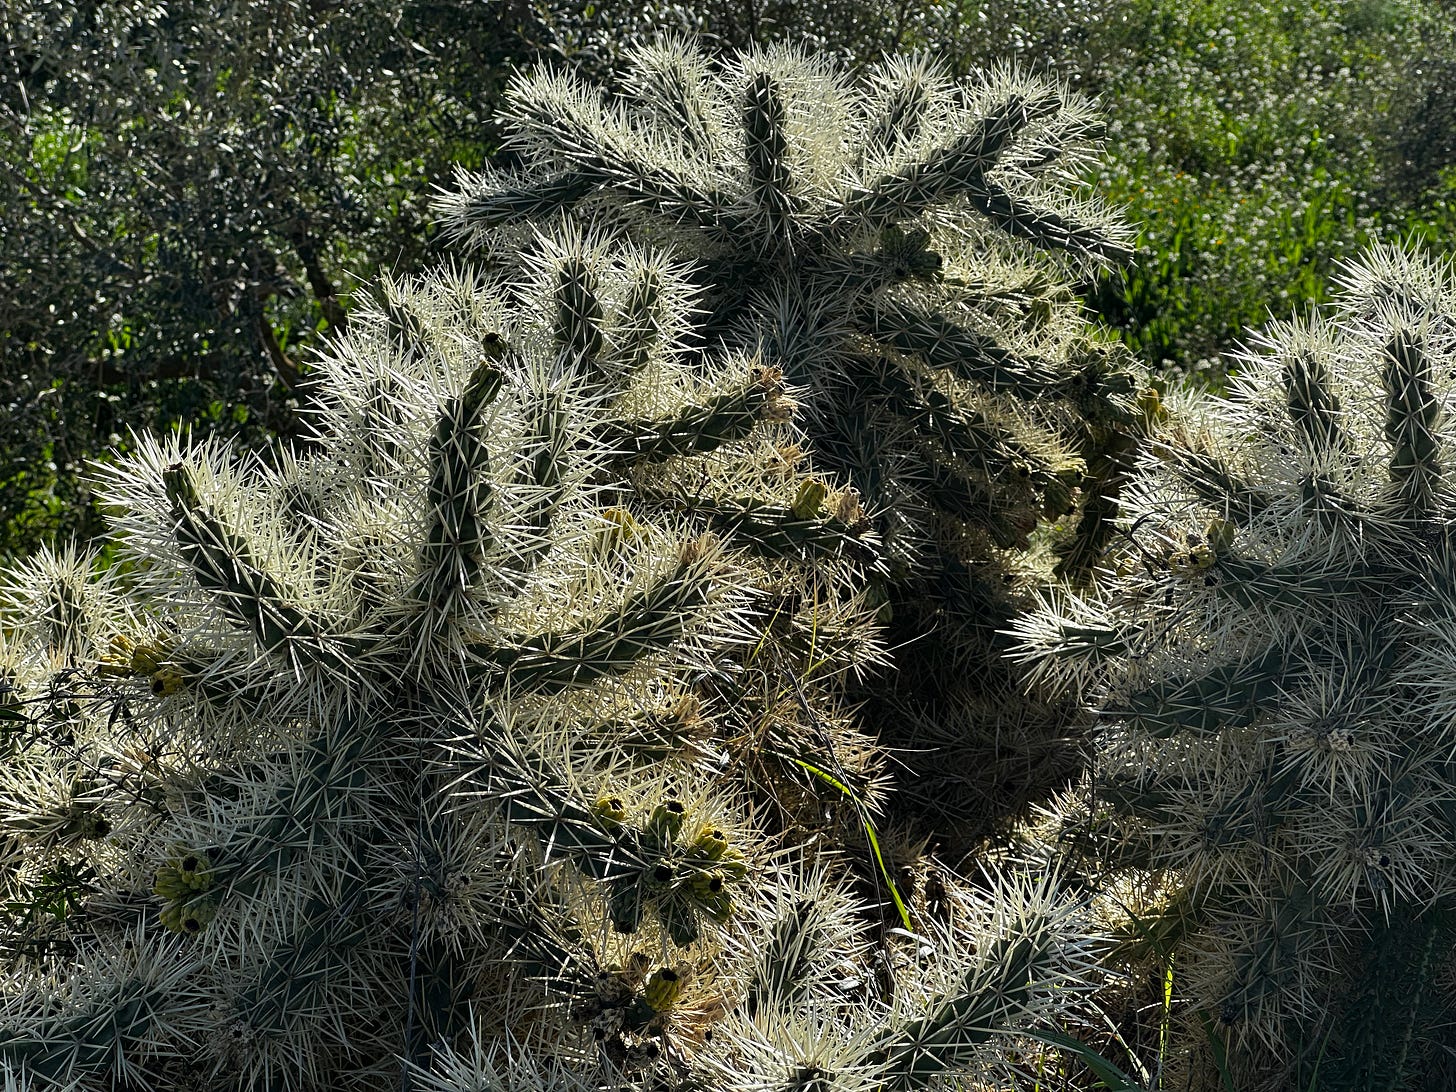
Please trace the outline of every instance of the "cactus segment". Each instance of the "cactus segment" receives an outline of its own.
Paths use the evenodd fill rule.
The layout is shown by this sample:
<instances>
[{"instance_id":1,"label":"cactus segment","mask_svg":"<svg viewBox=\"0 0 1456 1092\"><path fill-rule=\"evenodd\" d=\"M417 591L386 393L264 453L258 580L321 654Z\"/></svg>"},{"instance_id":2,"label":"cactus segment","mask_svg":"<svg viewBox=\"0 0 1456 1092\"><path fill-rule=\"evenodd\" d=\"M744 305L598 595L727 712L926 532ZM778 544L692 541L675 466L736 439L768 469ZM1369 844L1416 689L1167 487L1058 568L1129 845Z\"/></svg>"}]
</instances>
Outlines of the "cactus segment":
<instances>
[{"instance_id":1,"label":"cactus segment","mask_svg":"<svg viewBox=\"0 0 1456 1092\"><path fill-rule=\"evenodd\" d=\"M479 579L484 559L494 544L488 521L493 494L488 476L489 454L482 412L499 396L505 377L493 364L481 363L472 373L460 395L450 400L440 414L431 446L431 477L427 497L429 527L421 559L421 571L408 595L427 607L430 622L437 627L447 624L460 609L460 602Z\"/></svg>"},{"instance_id":2,"label":"cactus segment","mask_svg":"<svg viewBox=\"0 0 1456 1092\"><path fill-rule=\"evenodd\" d=\"M466 645L466 655L492 675L496 687L522 687L545 694L592 684L604 676L629 671L638 660L666 648L681 635L688 618L708 601L710 583L700 566L687 559L650 588L627 597L618 613L607 619L593 632L551 633L506 640L502 645Z\"/></svg>"},{"instance_id":3,"label":"cactus segment","mask_svg":"<svg viewBox=\"0 0 1456 1092\"><path fill-rule=\"evenodd\" d=\"M723 445L746 437L763 421L782 420L787 414L780 373L771 369L760 369L758 374L740 388L716 396L701 405L689 406L669 419L652 421L609 421L593 430L592 439L594 445L613 452L620 458L651 463L686 455L713 451Z\"/></svg>"},{"instance_id":4,"label":"cactus segment","mask_svg":"<svg viewBox=\"0 0 1456 1092\"><path fill-rule=\"evenodd\" d=\"M163 474L167 497L171 504L177 544L203 588L218 595L226 614L251 629L261 647L268 652L283 655L347 674L354 670L345 652L326 636L319 623L289 601L277 583L259 567L246 540L227 529L199 497L188 468L180 463L169 466Z\"/></svg>"},{"instance_id":5,"label":"cactus segment","mask_svg":"<svg viewBox=\"0 0 1456 1092\"><path fill-rule=\"evenodd\" d=\"M793 201L787 156L788 148L785 132L785 110L780 91L771 75L761 71L753 75L746 90L743 117L745 140L745 156L749 172L748 196L763 222L762 234L765 239L776 242L778 248L791 249L793 242L790 230Z\"/></svg>"},{"instance_id":6,"label":"cactus segment","mask_svg":"<svg viewBox=\"0 0 1456 1092\"><path fill-rule=\"evenodd\" d=\"M877 305L859 320L866 333L903 353L921 356L930 368L944 371L993 392L1007 392L1024 399L1043 398L1056 381L1056 374L1046 367L1018 359L991 339L947 320L943 315L917 312L906 307L886 303Z\"/></svg>"}]
</instances>

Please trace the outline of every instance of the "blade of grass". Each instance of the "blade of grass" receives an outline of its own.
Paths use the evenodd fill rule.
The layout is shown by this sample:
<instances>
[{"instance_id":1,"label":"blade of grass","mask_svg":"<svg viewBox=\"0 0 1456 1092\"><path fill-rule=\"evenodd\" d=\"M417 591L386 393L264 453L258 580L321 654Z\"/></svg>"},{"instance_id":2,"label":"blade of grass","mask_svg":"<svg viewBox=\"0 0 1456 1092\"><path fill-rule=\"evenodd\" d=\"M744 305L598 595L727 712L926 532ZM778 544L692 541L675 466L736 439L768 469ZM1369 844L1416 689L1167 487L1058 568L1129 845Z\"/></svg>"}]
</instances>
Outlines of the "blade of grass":
<instances>
[{"instance_id":1,"label":"blade of grass","mask_svg":"<svg viewBox=\"0 0 1456 1092\"><path fill-rule=\"evenodd\" d=\"M879 869L887 884L903 925L907 932L914 932L910 915L884 861L873 824L866 808L856 793L836 777L807 761L791 756L776 753L776 757L797 765L843 793L854 805L866 832L869 843Z\"/></svg>"}]
</instances>

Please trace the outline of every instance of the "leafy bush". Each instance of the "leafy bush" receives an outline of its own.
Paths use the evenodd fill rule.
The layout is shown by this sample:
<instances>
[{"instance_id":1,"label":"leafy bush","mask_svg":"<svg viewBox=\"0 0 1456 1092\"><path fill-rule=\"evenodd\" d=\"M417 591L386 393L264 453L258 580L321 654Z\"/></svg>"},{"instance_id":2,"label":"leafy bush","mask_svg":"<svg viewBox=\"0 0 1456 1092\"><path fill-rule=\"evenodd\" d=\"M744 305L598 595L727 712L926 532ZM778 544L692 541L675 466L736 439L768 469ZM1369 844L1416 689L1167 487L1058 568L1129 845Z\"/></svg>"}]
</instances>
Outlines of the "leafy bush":
<instances>
[{"instance_id":1,"label":"leafy bush","mask_svg":"<svg viewBox=\"0 0 1456 1092\"><path fill-rule=\"evenodd\" d=\"M428 249L423 211L429 188L455 162L479 162L495 147L488 116L509 60L534 50L535 22L521 4L483 5L467 13L428 3L319 4L300 0L253 0L237 4L24 0L0 12L0 183L7 213L0 225L0 403L8 413L1 452L0 503L7 516L0 551L18 552L59 532L98 533L100 517L78 474L84 462L140 431L181 423L259 447L275 434L294 435L309 348L344 322L343 300L356 278L417 265Z\"/></svg>"}]
</instances>

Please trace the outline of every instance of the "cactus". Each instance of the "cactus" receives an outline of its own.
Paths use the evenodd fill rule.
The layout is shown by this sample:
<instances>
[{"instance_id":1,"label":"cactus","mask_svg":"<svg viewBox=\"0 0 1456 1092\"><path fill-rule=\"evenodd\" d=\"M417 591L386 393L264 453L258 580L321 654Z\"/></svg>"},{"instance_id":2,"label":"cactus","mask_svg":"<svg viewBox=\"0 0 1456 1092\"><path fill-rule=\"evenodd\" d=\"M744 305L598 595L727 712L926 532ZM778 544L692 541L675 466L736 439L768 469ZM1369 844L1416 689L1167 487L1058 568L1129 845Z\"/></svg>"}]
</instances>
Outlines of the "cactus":
<instances>
[{"instance_id":1,"label":"cactus","mask_svg":"<svg viewBox=\"0 0 1456 1092\"><path fill-rule=\"evenodd\" d=\"M907 1084L925 1074L970 1075L1007 1056L1005 1035L1078 996L1088 944L1075 907L1045 882L941 880L943 911L915 936L876 928L888 892L866 899L862 824L880 796L881 757L842 700L844 679L879 656L873 604L856 588L881 560L855 496L804 461L783 376L749 354L689 352L695 294L674 265L582 232L548 235L511 286L459 269L384 286L320 363L320 439L308 456L245 460L219 445L148 439L99 478L124 562L101 571L74 551L45 554L10 571L3 585L4 773L0 780L7 973L0 1019L0 1071L14 1088L256 1089L688 1086L726 1070L747 1088L790 1079L817 1026L851 1068L823 1079Z\"/></svg>"},{"instance_id":2,"label":"cactus","mask_svg":"<svg viewBox=\"0 0 1456 1092\"><path fill-rule=\"evenodd\" d=\"M1167 896L1133 902L1142 927L1174 943L1178 978L1227 1047L1240 1089L1304 1087L1317 1069L1321 1087L1374 1087L1375 1074L1413 1071L1421 1046L1438 1041L1423 989L1432 969L1429 938L1446 932L1456 888L1452 651L1456 624L1452 388L1456 351L1456 285L1449 265L1396 249L1377 249L1349 267L1334 306L1305 320L1273 324L1240 359L1231 398L1191 397L1178 403L1125 494L1124 542L1089 594L1065 586L1016 623L1017 653L1041 685L1084 688L1102 716L1091 827L1082 802L1072 802L1065 823L1122 893L1162 889ZM1365 990L1362 967L1393 945L1407 951L1416 972L1393 993Z\"/></svg>"},{"instance_id":3,"label":"cactus","mask_svg":"<svg viewBox=\"0 0 1456 1092\"><path fill-rule=\"evenodd\" d=\"M901 799L918 798L938 839L965 846L996 816L1016 809L1076 769L1065 703L1014 705L1020 692L996 631L1018 602L1017 590L1053 563L1069 574L1084 574L1106 543L1112 505L1136 431L1135 382L1117 345L1091 336L1069 283L1128 255L1127 231L1104 207L1077 191L1074 178L1095 150L1101 124L1096 114L1059 84L1006 71L958 84L924 56L886 60L856 84L820 58L785 46L748 51L715 64L690 44L670 42L636 50L615 96L552 68L526 72L512 83L503 113L521 168L463 175L458 190L437 202L446 233L501 261L533 245L532 225L583 220L691 256L706 294L708 342L754 349L803 389L804 419L818 465L847 477L875 513L890 567L881 592L899 673L864 691L883 741L902 749ZM977 775L956 782L928 756L953 739Z\"/></svg>"}]
</instances>

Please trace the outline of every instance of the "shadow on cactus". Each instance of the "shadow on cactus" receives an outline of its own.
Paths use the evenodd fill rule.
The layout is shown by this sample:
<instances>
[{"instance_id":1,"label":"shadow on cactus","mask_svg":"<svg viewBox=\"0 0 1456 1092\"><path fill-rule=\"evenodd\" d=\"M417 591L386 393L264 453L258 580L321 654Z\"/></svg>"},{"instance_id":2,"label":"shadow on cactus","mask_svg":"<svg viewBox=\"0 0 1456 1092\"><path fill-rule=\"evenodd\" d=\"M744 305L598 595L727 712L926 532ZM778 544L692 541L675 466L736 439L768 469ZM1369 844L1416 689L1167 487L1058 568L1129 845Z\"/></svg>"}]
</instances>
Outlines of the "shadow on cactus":
<instances>
[{"instance_id":1,"label":"shadow on cactus","mask_svg":"<svg viewBox=\"0 0 1456 1092\"><path fill-rule=\"evenodd\" d=\"M999 71L980 81L953 81L924 56L886 60L855 84L820 57L776 46L714 62L691 46L673 42L634 51L619 90L609 94L565 72L542 68L516 77L503 112L521 169L462 176L460 190L436 203L448 234L499 260L531 245L530 225L582 218L692 257L706 293L705 338L755 351L804 390L804 419L818 465L848 478L876 514L891 570L882 584L888 633L901 672L864 693L884 741L902 752L901 799L916 804L939 839L963 850L987 825L1074 773L1079 758L1066 744L1067 710L1033 703L987 721L985 711L1015 705L1021 692L996 631L1011 614L1033 539L1044 540L1031 568L1084 574L1105 544L1113 500L1134 438L1136 388L1120 346L1091 336L1070 283L1128 255L1128 231L1075 181L1097 148L1101 120L1057 83ZM928 755L957 740L968 775L947 779Z\"/></svg>"},{"instance_id":2,"label":"shadow on cactus","mask_svg":"<svg viewBox=\"0 0 1456 1092\"><path fill-rule=\"evenodd\" d=\"M1456 877L1456 737L1452 730L1456 597L1453 378L1456 373L1456 288L1449 265L1383 248L1348 267L1337 303L1306 320L1273 324L1240 359L1231 399L1192 398L1175 410L1125 496L1125 545L1085 598L1066 588L1015 627L1032 676L1055 687L1088 687L1105 723L1093 795L1098 822L1086 831L1085 801L1074 802L1065 821L1102 868L1113 867L1124 899L1158 875L1173 897L1132 906L1145 927L1172 947L1179 982L1228 1053L1240 1089L1310 1087L1317 1069L1319 1088L1433 1087L1449 1002L1436 983L1449 974ZM1206 1040L1190 1017L1190 1043Z\"/></svg>"},{"instance_id":3,"label":"shadow on cactus","mask_svg":"<svg viewBox=\"0 0 1456 1092\"><path fill-rule=\"evenodd\" d=\"M912 938L871 933L876 908L849 894L855 833L793 759L828 754L872 802L880 758L840 709L843 678L878 656L871 606L854 589L879 556L853 494L811 474L794 446L793 402L777 371L744 354L692 355L683 348L692 295L672 266L571 233L546 239L512 291L458 270L383 288L321 363L320 445L308 458L242 461L221 447L146 440L101 480L128 564L97 573L88 559L47 552L9 574L4 585L3 784L6 981L0 1024L0 1071L20 1088L143 1089L499 1088L506 1072L523 1087L772 1086L820 1064L835 1088L909 1087L927 1073L976 1073L1004 1058L1005 1033L1076 997L1087 945L1074 909L1047 884L1011 880L985 894L947 875L939 908Z\"/></svg>"}]
</instances>

